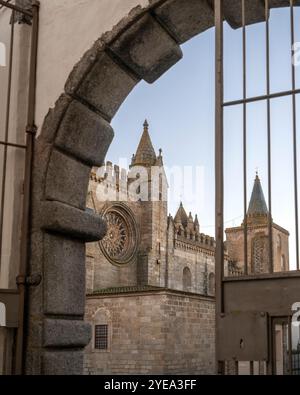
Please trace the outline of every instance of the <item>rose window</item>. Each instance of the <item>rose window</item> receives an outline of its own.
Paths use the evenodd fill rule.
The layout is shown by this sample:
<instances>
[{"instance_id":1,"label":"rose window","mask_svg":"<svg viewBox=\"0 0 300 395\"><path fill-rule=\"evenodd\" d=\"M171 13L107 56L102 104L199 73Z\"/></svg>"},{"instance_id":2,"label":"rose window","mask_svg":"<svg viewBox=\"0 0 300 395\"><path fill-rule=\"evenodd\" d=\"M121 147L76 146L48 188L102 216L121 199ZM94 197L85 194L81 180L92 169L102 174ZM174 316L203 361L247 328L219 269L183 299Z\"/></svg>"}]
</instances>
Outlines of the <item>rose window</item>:
<instances>
[{"instance_id":1,"label":"rose window","mask_svg":"<svg viewBox=\"0 0 300 395\"><path fill-rule=\"evenodd\" d=\"M107 231L106 235L100 243L102 251L104 254L111 262L120 264L129 262L135 253L137 244L136 240L137 236L135 223L129 210L122 207L111 207L102 214L107 225Z\"/></svg>"}]
</instances>

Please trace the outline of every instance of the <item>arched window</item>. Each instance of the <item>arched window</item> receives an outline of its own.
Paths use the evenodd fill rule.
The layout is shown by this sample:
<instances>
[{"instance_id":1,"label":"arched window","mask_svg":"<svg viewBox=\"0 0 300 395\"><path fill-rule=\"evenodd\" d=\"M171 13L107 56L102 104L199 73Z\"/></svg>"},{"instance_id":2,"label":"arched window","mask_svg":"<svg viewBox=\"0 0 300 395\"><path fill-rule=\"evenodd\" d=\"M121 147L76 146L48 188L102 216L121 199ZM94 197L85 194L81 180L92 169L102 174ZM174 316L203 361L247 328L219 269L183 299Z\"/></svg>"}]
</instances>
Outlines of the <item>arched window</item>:
<instances>
[{"instance_id":1,"label":"arched window","mask_svg":"<svg viewBox=\"0 0 300 395\"><path fill-rule=\"evenodd\" d=\"M162 174L160 174L159 177L159 201L162 201L163 199L163 181Z\"/></svg>"},{"instance_id":2,"label":"arched window","mask_svg":"<svg viewBox=\"0 0 300 395\"><path fill-rule=\"evenodd\" d=\"M191 291L192 283L192 277L190 269L187 267L185 267L183 271L183 290L186 291Z\"/></svg>"},{"instance_id":3,"label":"arched window","mask_svg":"<svg viewBox=\"0 0 300 395\"><path fill-rule=\"evenodd\" d=\"M278 233L277 238L277 248L280 249L281 249L282 242L281 241L281 237Z\"/></svg>"},{"instance_id":4,"label":"arched window","mask_svg":"<svg viewBox=\"0 0 300 395\"><path fill-rule=\"evenodd\" d=\"M210 273L209 275L208 282L208 293L209 295L214 296L215 294L215 275L214 273Z\"/></svg>"},{"instance_id":5,"label":"arched window","mask_svg":"<svg viewBox=\"0 0 300 395\"><path fill-rule=\"evenodd\" d=\"M269 244L268 237L263 235L257 235L252 241L252 265L253 273L264 273L268 272L269 264L268 248Z\"/></svg>"},{"instance_id":6,"label":"arched window","mask_svg":"<svg viewBox=\"0 0 300 395\"><path fill-rule=\"evenodd\" d=\"M104 308L100 308L95 314L93 318L93 343L92 347L95 352L109 352L111 347L111 322L110 315L108 310Z\"/></svg>"}]
</instances>

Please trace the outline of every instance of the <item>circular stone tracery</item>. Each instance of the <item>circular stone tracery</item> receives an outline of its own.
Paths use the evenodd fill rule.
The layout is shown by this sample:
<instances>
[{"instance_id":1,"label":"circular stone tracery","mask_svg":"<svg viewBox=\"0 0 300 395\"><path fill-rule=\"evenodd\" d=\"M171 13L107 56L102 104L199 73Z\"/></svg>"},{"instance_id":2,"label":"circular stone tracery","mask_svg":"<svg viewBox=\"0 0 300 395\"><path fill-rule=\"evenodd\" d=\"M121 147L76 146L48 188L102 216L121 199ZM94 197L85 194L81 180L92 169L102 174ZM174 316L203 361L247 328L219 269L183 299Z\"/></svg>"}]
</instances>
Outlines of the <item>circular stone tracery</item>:
<instances>
[{"instance_id":1,"label":"circular stone tracery","mask_svg":"<svg viewBox=\"0 0 300 395\"><path fill-rule=\"evenodd\" d=\"M112 206L104 210L102 215L107 225L107 231L106 235L100 243L101 250L106 257L111 263L122 264L128 263L132 259L136 252L137 246L137 234L136 225L132 214L128 208L119 205L117 206Z\"/></svg>"}]
</instances>

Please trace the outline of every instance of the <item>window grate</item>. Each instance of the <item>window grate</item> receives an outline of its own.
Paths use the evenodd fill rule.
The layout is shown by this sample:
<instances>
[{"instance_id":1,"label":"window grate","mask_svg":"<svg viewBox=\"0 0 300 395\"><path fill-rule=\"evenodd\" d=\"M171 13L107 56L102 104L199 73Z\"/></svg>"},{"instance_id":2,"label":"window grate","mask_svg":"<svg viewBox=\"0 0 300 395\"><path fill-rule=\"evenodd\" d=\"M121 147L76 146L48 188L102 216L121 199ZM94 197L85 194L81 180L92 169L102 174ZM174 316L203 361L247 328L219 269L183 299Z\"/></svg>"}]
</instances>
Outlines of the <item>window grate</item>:
<instances>
[{"instance_id":1,"label":"window grate","mask_svg":"<svg viewBox=\"0 0 300 395\"><path fill-rule=\"evenodd\" d=\"M107 350L108 348L108 325L96 325L95 328L95 349L100 350Z\"/></svg>"}]
</instances>

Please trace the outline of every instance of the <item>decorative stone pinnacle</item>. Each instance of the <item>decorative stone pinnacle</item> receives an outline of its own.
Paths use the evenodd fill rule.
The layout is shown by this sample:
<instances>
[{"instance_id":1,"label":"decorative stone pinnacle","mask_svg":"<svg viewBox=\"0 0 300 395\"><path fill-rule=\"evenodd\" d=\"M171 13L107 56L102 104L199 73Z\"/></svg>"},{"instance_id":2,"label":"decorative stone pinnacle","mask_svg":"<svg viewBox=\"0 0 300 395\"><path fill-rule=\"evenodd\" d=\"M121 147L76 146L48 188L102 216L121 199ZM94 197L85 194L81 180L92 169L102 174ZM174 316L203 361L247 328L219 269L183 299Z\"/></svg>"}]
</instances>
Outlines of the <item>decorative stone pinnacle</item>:
<instances>
[{"instance_id":1,"label":"decorative stone pinnacle","mask_svg":"<svg viewBox=\"0 0 300 395\"><path fill-rule=\"evenodd\" d=\"M144 130L147 130L148 132L149 125L147 119L146 119L143 126L144 126Z\"/></svg>"}]
</instances>

